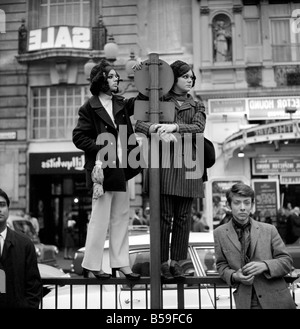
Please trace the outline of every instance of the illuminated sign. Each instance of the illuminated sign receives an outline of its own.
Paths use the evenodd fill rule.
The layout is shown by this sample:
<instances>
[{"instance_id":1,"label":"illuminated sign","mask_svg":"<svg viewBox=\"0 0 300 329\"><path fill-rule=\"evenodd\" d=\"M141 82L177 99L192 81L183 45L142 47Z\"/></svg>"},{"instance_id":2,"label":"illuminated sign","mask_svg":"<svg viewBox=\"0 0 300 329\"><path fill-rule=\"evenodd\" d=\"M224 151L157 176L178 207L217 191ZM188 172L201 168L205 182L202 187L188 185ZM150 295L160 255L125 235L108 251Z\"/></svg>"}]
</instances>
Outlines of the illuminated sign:
<instances>
[{"instance_id":1,"label":"illuminated sign","mask_svg":"<svg viewBox=\"0 0 300 329\"><path fill-rule=\"evenodd\" d=\"M72 48L89 49L91 46L91 37L90 28L84 27L79 27L61 26L59 27L50 27L43 29L32 30L29 32L28 51L33 51L52 48Z\"/></svg>"}]
</instances>

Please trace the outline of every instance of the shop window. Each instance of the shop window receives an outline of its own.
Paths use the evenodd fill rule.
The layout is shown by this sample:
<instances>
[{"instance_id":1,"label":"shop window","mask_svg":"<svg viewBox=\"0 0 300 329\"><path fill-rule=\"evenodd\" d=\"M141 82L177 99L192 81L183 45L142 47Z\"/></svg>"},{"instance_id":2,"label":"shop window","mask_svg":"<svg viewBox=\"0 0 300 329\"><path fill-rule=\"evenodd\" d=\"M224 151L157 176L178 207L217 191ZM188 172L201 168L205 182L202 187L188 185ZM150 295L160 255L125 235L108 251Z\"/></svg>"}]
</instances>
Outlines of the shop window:
<instances>
[{"instance_id":1,"label":"shop window","mask_svg":"<svg viewBox=\"0 0 300 329\"><path fill-rule=\"evenodd\" d=\"M79 107L84 103L88 96L86 93L86 88L82 86L73 86L71 87L51 87L33 88L32 90L31 125L31 139L51 139L72 140L72 131L77 123Z\"/></svg>"},{"instance_id":2,"label":"shop window","mask_svg":"<svg viewBox=\"0 0 300 329\"><path fill-rule=\"evenodd\" d=\"M225 62L232 61L232 34L231 23L230 19L227 15L223 14L219 14L214 17L212 22L213 42L213 56L214 62Z\"/></svg>"},{"instance_id":3,"label":"shop window","mask_svg":"<svg viewBox=\"0 0 300 329\"><path fill-rule=\"evenodd\" d=\"M275 19L271 20L272 47L273 53L273 62L294 62L300 60L300 33L291 33L290 18L282 19Z\"/></svg>"},{"instance_id":4,"label":"shop window","mask_svg":"<svg viewBox=\"0 0 300 329\"><path fill-rule=\"evenodd\" d=\"M51 26L60 26L64 25L71 26L83 26L87 27L90 26L90 0L40 0L39 17L39 27L41 28Z\"/></svg>"}]
</instances>

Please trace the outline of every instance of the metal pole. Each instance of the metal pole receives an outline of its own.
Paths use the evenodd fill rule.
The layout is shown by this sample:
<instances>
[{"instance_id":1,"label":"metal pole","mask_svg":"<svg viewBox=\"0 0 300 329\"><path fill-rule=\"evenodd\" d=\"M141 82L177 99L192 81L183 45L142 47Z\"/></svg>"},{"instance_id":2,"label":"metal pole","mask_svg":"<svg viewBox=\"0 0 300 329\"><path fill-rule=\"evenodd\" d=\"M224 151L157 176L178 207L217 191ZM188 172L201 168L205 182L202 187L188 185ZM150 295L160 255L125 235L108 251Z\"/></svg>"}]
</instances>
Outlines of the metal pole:
<instances>
[{"instance_id":1,"label":"metal pole","mask_svg":"<svg viewBox=\"0 0 300 329\"><path fill-rule=\"evenodd\" d=\"M159 139L155 133L151 138L151 150L149 174L149 186L150 208L150 274L151 272L150 283L151 309L161 309L161 283L160 270L161 266L160 255L161 254L160 247L160 181L159 164L157 169L152 167L159 162ZM150 81L149 88L149 103L150 107L149 112L149 121L155 123L159 123L159 56L155 53L151 53L149 56L149 77Z\"/></svg>"}]
</instances>

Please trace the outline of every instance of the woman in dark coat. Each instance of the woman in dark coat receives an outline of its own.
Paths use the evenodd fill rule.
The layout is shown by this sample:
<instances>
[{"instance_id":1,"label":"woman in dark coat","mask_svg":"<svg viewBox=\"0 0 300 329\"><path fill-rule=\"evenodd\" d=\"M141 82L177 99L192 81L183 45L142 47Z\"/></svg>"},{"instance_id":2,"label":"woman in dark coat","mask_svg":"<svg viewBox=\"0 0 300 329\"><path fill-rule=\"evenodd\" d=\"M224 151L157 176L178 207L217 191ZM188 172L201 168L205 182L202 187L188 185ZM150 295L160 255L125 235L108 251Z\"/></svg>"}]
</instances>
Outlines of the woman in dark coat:
<instances>
[{"instance_id":1,"label":"woman in dark coat","mask_svg":"<svg viewBox=\"0 0 300 329\"><path fill-rule=\"evenodd\" d=\"M117 269L130 279L135 279L140 276L132 272L129 265L128 225L129 221L129 203L128 180L134 177L142 170L138 162L133 164L129 155L138 148L130 118L133 114L135 98L129 99L113 94L118 91L119 75L107 61L103 60L92 69L90 76L90 89L93 96L79 109L79 116L77 125L73 131L73 141L76 147L85 152L85 164L87 187L92 190L93 186L91 174L96 162L96 156L102 163L104 179L102 183L104 194L92 200L92 212L88 227L85 249L85 253L82 265L84 272L88 277L88 271L92 272L98 279L108 279L111 275L102 271L102 261L105 241L108 231L110 244L109 248L110 264L114 276Z\"/></svg>"},{"instance_id":2,"label":"woman in dark coat","mask_svg":"<svg viewBox=\"0 0 300 329\"><path fill-rule=\"evenodd\" d=\"M161 196L160 200L161 216L161 268L162 274L166 279L183 276L183 269L179 266L178 261L186 259L189 239L191 209L194 198L203 198L204 195L201 169L205 168L190 169L188 165L193 159L201 157L203 163L203 148L200 143L197 150L196 138L204 132L206 120L205 108L202 102L194 100L190 94L188 93L195 83L195 75L187 63L180 61L175 61L171 66L175 77L174 84L170 92L165 96L163 100L175 103L175 118L174 122L167 124L157 124L149 122L137 121L135 128L136 132L149 136L153 133L159 134L163 143L171 143L170 148L170 152L161 152L161 157L162 165L160 177L161 182L160 187ZM183 153L178 151L179 143L184 147L186 142L191 147ZM169 267L169 239L172 228L172 233L170 263ZM167 163L171 164L164 168Z\"/></svg>"}]
</instances>

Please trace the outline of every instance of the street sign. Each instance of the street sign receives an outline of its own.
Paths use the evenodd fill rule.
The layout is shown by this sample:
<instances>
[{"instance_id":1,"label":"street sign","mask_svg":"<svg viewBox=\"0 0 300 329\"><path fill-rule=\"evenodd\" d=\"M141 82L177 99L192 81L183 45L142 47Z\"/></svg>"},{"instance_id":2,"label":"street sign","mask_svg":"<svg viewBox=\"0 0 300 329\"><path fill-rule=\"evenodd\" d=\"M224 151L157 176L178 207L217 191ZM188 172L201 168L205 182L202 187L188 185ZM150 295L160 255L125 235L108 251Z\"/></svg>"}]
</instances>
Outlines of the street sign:
<instances>
[{"instance_id":1,"label":"street sign","mask_svg":"<svg viewBox=\"0 0 300 329\"><path fill-rule=\"evenodd\" d=\"M171 88L172 88L174 80L174 76L173 72L171 68L165 61L158 59L157 68L158 66L157 79L158 77L157 85L153 86L153 82L150 82L150 76L151 64L150 59L143 62L142 69L135 72L135 85L139 92L145 96L149 98L151 91L156 90L159 98L168 93ZM157 122L173 122L175 115L175 104L172 102L163 102L158 100L158 107L157 109L159 117ZM134 118L136 120L146 121L150 121L154 122L150 119L150 101L137 100L135 101Z\"/></svg>"}]
</instances>

